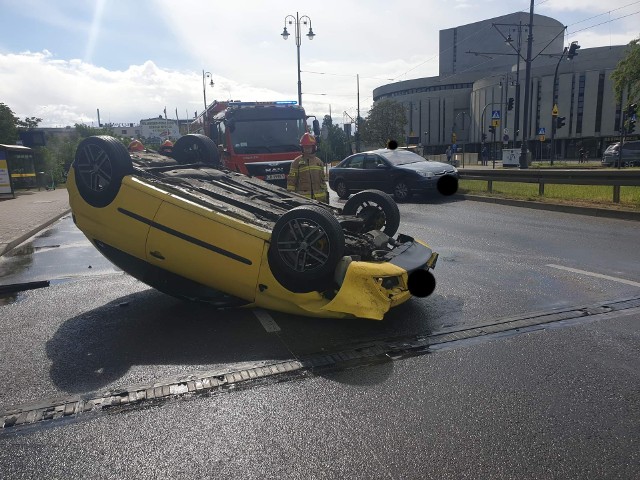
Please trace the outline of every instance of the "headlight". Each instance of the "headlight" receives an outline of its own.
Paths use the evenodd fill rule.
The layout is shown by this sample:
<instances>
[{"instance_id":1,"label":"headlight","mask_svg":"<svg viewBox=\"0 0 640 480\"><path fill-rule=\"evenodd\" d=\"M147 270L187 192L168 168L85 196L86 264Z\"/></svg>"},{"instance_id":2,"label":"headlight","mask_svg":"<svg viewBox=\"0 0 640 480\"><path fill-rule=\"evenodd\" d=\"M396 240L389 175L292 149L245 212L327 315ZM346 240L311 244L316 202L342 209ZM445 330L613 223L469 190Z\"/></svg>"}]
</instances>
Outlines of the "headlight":
<instances>
[{"instance_id":1,"label":"headlight","mask_svg":"<svg viewBox=\"0 0 640 480\"><path fill-rule=\"evenodd\" d=\"M458 169L454 167L453 170L448 171L447 173L457 173L458 171Z\"/></svg>"},{"instance_id":2,"label":"headlight","mask_svg":"<svg viewBox=\"0 0 640 480\"><path fill-rule=\"evenodd\" d=\"M419 171L421 172L417 172L422 176L428 178L432 178L433 174L431 172L427 172Z\"/></svg>"},{"instance_id":3,"label":"headlight","mask_svg":"<svg viewBox=\"0 0 640 480\"><path fill-rule=\"evenodd\" d=\"M376 282L386 289L393 289L394 287L398 287L400 284L400 279L401 278L393 276L395 277L377 277L375 278Z\"/></svg>"}]
</instances>

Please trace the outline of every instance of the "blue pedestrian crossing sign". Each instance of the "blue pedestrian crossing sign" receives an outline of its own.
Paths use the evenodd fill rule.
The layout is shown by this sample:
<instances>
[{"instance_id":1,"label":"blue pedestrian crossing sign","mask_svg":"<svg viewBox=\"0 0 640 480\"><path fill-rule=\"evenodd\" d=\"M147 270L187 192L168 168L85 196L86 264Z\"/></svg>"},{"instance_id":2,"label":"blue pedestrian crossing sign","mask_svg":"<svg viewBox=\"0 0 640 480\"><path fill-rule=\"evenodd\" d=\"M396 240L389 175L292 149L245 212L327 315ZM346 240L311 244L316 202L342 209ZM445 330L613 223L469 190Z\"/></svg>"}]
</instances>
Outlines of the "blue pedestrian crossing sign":
<instances>
[{"instance_id":1,"label":"blue pedestrian crossing sign","mask_svg":"<svg viewBox=\"0 0 640 480\"><path fill-rule=\"evenodd\" d=\"M500 114L500 110L495 110L493 111L492 112L492 119L499 119L501 118Z\"/></svg>"},{"instance_id":2,"label":"blue pedestrian crossing sign","mask_svg":"<svg viewBox=\"0 0 640 480\"><path fill-rule=\"evenodd\" d=\"M538 135L545 135L546 133L546 129L544 128L539 128L537 134Z\"/></svg>"}]
</instances>

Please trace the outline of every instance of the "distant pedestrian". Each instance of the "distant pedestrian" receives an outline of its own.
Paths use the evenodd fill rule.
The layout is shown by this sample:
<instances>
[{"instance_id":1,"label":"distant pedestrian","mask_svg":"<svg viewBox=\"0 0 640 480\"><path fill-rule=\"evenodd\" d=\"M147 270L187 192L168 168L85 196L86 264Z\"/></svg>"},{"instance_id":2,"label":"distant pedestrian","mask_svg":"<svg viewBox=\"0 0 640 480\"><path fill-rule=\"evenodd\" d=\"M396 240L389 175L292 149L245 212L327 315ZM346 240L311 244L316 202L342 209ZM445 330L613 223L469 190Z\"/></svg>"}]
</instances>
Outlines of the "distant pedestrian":
<instances>
[{"instance_id":1,"label":"distant pedestrian","mask_svg":"<svg viewBox=\"0 0 640 480\"><path fill-rule=\"evenodd\" d=\"M482 149L481 151L481 155L482 165L484 166L488 165L488 151L485 145Z\"/></svg>"},{"instance_id":2,"label":"distant pedestrian","mask_svg":"<svg viewBox=\"0 0 640 480\"><path fill-rule=\"evenodd\" d=\"M451 163L452 151L452 150L450 146L447 146L446 153L445 151L447 159L447 163Z\"/></svg>"},{"instance_id":3,"label":"distant pedestrian","mask_svg":"<svg viewBox=\"0 0 640 480\"><path fill-rule=\"evenodd\" d=\"M585 152L583 148L581 147L579 151L579 163L584 163L585 161Z\"/></svg>"}]
</instances>

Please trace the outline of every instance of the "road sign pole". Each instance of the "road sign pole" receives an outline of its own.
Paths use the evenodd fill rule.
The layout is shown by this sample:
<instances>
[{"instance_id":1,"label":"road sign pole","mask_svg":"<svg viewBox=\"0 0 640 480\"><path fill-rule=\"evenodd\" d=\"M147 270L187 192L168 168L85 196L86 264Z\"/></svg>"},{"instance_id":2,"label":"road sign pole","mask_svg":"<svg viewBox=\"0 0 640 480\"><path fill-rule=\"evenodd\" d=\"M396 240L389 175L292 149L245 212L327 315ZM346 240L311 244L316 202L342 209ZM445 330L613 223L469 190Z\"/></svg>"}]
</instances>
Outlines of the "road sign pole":
<instances>
[{"instance_id":1,"label":"road sign pole","mask_svg":"<svg viewBox=\"0 0 640 480\"><path fill-rule=\"evenodd\" d=\"M552 110L552 114L551 118L552 122L551 129L551 138L550 136L551 147L550 151L551 153L550 164L554 166L555 154L555 140L556 124L558 113L558 109L555 103Z\"/></svg>"}]
</instances>

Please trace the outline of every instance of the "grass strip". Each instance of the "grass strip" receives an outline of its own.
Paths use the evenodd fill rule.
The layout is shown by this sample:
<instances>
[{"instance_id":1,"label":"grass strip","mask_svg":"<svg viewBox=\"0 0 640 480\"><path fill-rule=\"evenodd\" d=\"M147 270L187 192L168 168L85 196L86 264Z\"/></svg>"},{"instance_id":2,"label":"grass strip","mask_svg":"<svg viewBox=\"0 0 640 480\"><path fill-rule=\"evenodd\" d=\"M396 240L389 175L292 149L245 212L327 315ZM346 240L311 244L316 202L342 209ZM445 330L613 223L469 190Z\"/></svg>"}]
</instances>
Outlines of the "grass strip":
<instances>
[{"instance_id":1,"label":"grass strip","mask_svg":"<svg viewBox=\"0 0 640 480\"><path fill-rule=\"evenodd\" d=\"M620 190L620 204L613 203L613 186L545 184L544 196L538 196L538 184L532 183L501 182L493 181L493 193L488 193L486 180L467 180L461 179L459 185L459 193L492 196L524 200L539 201L551 200L569 203L586 204L597 207L622 207L640 210L640 187L634 186L623 186Z\"/></svg>"}]
</instances>

